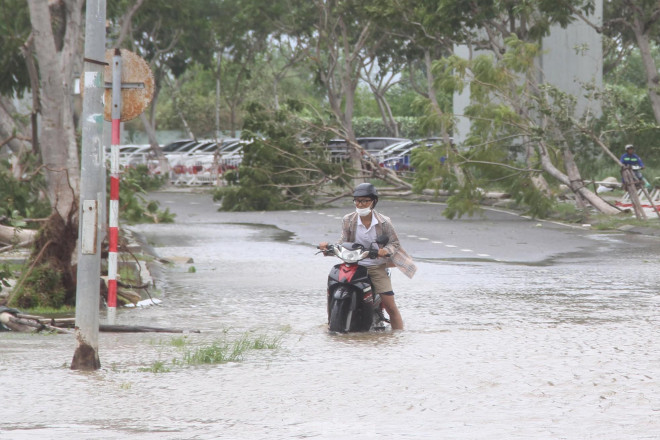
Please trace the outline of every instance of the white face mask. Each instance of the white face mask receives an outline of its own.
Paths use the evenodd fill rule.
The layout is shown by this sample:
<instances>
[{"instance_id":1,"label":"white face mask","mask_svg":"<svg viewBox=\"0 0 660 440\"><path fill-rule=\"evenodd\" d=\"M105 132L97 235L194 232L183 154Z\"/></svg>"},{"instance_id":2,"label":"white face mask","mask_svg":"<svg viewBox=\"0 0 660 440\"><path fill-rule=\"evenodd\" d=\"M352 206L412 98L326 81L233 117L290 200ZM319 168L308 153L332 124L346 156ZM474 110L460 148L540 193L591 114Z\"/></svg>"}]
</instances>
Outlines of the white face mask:
<instances>
[{"instance_id":1,"label":"white face mask","mask_svg":"<svg viewBox=\"0 0 660 440\"><path fill-rule=\"evenodd\" d=\"M371 212L371 208L357 208L356 206L356 211L359 216L362 217L369 215Z\"/></svg>"}]
</instances>

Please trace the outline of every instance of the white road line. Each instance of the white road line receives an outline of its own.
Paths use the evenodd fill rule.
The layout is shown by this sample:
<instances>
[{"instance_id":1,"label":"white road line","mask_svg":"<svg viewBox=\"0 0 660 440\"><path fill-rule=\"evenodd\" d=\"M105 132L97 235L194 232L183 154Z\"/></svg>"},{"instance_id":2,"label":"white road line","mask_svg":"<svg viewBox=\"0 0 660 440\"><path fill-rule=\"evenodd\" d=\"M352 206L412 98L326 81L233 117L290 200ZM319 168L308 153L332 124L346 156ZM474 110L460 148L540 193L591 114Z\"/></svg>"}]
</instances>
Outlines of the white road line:
<instances>
[{"instance_id":1,"label":"white road line","mask_svg":"<svg viewBox=\"0 0 660 440\"><path fill-rule=\"evenodd\" d=\"M452 245L448 245L448 244L444 246L451 248L455 248L458 246Z\"/></svg>"},{"instance_id":2,"label":"white road line","mask_svg":"<svg viewBox=\"0 0 660 440\"><path fill-rule=\"evenodd\" d=\"M427 241L429 240L428 238L418 237L419 240L423 241Z\"/></svg>"},{"instance_id":3,"label":"white road line","mask_svg":"<svg viewBox=\"0 0 660 440\"><path fill-rule=\"evenodd\" d=\"M417 236L415 235L407 235L407 237L412 238L417 238Z\"/></svg>"},{"instance_id":4,"label":"white road line","mask_svg":"<svg viewBox=\"0 0 660 440\"><path fill-rule=\"evenodd\" d=\"M478 254L478 256L483 257L490 257L490 255L488 254Z\"/></svg>"},{"instance_id":5,"label":"white road line","mask_svg":"<svg viewBox=\"0 0 660 440\"><path fill-rule=\"evenodd\" d=\"M432 243L437 244L441 244L444 242L438 241L432 241Z\"/></svg>"}]
</instances>

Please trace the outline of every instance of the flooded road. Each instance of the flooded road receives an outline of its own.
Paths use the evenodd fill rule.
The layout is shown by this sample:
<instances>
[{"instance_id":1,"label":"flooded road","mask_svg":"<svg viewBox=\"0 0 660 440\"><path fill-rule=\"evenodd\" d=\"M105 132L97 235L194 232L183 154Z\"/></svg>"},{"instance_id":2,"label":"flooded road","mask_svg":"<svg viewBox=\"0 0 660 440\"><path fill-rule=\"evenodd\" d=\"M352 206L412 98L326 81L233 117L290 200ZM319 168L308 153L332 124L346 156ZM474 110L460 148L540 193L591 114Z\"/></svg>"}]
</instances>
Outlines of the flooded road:
<instances>
[{"instance_id":1,"label":"flooded road","mask_svg":"<svg viewBox=\"0 0 660 440\"><path fill-rule=\"evenodd\" d=\"M420 270L412 281L394 270L393 282L406 331L331 336L325 329L325 279L334 259L315 255L315 243L338 239L341 218L349 206L316 211L261 213L218 213L209 196L161 192L153 196L177 214L177 223L169 225L142 225L132 228L146 237L161 257L192 257L193 263L175 265L165 269L159 306L118 310L117 323L195 329L202 332L183 335L101 333L99 351L102 369L91 374L68 370L76 343L68 335L32 335L0 333L0 384L6 395L1 411L0 439L636 439L660 439L660 242L657 238L618 233L603 233L530 220L490 210L484 216L450 222L441 216L442 205L381 201L378 208L391 217L404 247L416 258ZM171 363L181 357L180 340L193 347L248 335L278 338L277 348L248 351L240 362L195 366ZM157 363L170 367L168 372L150 372Z\"/></svg>"}]
</instances>

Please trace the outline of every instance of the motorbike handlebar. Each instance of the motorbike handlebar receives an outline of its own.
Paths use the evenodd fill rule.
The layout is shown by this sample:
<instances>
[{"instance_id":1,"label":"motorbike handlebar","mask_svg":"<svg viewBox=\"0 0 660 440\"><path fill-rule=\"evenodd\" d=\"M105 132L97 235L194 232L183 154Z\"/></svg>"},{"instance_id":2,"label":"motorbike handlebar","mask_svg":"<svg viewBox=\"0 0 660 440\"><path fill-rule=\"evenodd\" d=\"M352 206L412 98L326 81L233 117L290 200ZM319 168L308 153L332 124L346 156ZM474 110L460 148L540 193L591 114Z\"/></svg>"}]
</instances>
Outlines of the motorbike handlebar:
<instances>
[{"instance_id":1,"label":"motorbike handlebar","mask_svg":"<svg viewBox=\"0 0 660 440\"><path fill-rule=\"evenodd\" d=\"M316 253L323 253L324 256L329 256L333 255L333 251L334 247L332 244L328 244L326 249L321 249L317 244L316 248L320 251Z\"/></svg>"}]
</instances>

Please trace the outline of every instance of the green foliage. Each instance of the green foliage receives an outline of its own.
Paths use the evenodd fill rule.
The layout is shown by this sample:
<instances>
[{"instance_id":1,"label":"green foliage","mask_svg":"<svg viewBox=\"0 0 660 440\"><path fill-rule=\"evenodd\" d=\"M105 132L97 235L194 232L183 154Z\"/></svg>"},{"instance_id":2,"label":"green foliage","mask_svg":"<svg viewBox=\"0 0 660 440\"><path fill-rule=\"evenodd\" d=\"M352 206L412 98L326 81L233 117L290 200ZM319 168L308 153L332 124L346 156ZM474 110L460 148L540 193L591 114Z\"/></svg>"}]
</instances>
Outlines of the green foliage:
<instances>
[{"instance_id":1,"label":"green foliage","mask_svg":"<svg viewBox=\"0 0 660 440\"><path fill-rule=\"evenodd\" d=\"M139 165L134 168L126 168L121 176L119 200L119 212L120 218L130 223L171 223L174 219L174 214L170 212L168 208L162 211L158 202L154 201L149 201L145 196L147 190L153 190L158 188L165 182L165 177L149 175L146 165ZM107 179L107 196L109 201L110 179Z\"/></svg>"},{"instance_id":2,"label":"green foliage","mask_svg":"<svg viewBox=\"0 0 660 440\"><path fill-rule=\"evenodd\" d=\"M46 265L40 265L35 267L30 271L26 273L20 281L22 287L19 295L15 295L9 305L16 308L25 309L40 307L46 307L59 309L65 306L66 290L63 286L62 274L56 270Z\"/></svg>"},{"instance_id":3,"label":"green foliage","mask_svg":"<svg viewBox=\"0 0 660 440\"><path fill-rule=\"evenodd\" d=\"M36 157L32 155L24 155L21 159L24 178L20 180L15 179L12 174L10 163L6 160L0 160L0 223L6 223L16 226L25 226L23 218L47 218L51 211L51 207L47 199L41 195L45 189L45 179L41 173L36 172Z\"/></svg>"},{"instance_id":4,"label":"green foliage","mask_svg":"<svg viewBox=\"0 0 660 440\"><path fill-rule=\"evenodd\" d=\"M268 338L265 336L259 336L253 337L246 333L236 340L232 342L224 341L217 341L208 346L200 347L185 352L183 358L183 363L189 365L216 364L221 364L242 361L245 353L252 350L273 349L279 348L281 341L281 337Z\"/></svg>"},{"instance_id":5,"label":"green foliage","mask_svg":"<svg viewBox=\"0 0 660 440\"><path fill-rule=\"evenodd\" d=\"M15 94L20 98L30 86L25 58L21 52L21 48L29 38L31 27L27 2L20 0L0 0L0 47L0 95L11 96Z\"/></svg>"},{"instance_id":6,"label":"green foliage","mask_svg":"<svg viewBox=\"0 0 660 440\"><path fill-rule=\"evenodd\" d=\"M199 136L209 136L215 131L215 111L211 110L215 108L215 81L212 71L194 63L189 68L187 72L183 73L178 88L165 86L159 99L158 112L158 124L161 129L182 129L181 114L185 115L185 119L189 126L191 131ZM229 114L224 110L220 116L220 122L223 127L229 126Z\"/></svg>"},{"instance_id":7,"label":"green foliage","mask_svg":"<svg viewBox=\"0 0 660 440\"><path fill-rule=\"evenodd\" d=\"M443 213L449 218L471 215L479 209L484 192L496 189L510 193L518 204L526 208L531 216L547 216L553 206L553 198L539 189L534 180L540 173L540 165L525 144L544 141L547 148L575 144L581 137L570 134L576 130L569 125L575 103L552 87L540 88L543 93L531 94L535 59L539 54L537 45L522 41L513 36L506 40L507 50L499 61L491 56L477 56L471 62L452 56L434 63L435 86L445 93L464 89L469 80L472 104L466 108L465 115L471 119L471 130L463 145L450 148L439 146L427 151L415 150L410 161L416 170L413 189L418 192L426 188L449 190L448 209ZM540 130L534 109L539 113L555 117L556 130ZM441 117L430 110L438 126L452 126L452 115ZM556 140L550 136L558 132L562 136ZM529 81L521 80L529 75Z\"/></svg>"},{"instance_id":8,"label":"green foliage","mask_svg":"<svg viewBox=\"0 0 660 440\"><path fill-rule=\"evenodd\" d=\"M166 373L171 371L171 368L167 367L164 361L156 361L149 367L141 367L137 370L140 372L150 372L155 374L162 373Z\"/></svg>"},{"instance_id":9,"label":"green foliage","mask_svg":"<svg viewBox=\"0 0 660 440\"><path fill-rule=\"evenodd\" d=\"M522 173L513 178L509 179L507 190L514 195L515 202L526 208L526 213L534 218L545 218L549 216L555 207L555 202L554 198L545 194L538 188L534 184L532 180L533 173Z\"/></svg>"},{"instance_id":10,"label":"green foliage","mask_svg":"<svg viewBox=\"0 0 660 440\"><path fill-rule=\"evenodd\" d=\"M411 165L416 170L413 183L413 190L418 193L425 189L431 189L437 191L442 189L449 190L456 188L456 180L449 167L447 159L449 151L447 147L440 144L438 144L428 149L424 148L417 148L412 151L411 156Z\"/></svg>"},{"instance_id":11,"label":"green foliage","mask_svg":"<svg viewBox=\"0 0 660 440\"><path fill-rule=\"evenodd\" d=\"M272 337L244 333L234 340L218 339L209 344L197 347L189 348L191 341L186 337L175 337L168 343L182 353L182 358L174 357L170 363L174 366L191 366L224 364L232 362L239 362L243 360L246 353L255 350L277 350L281 345L282 335ZM162 373L172 371L164 362L160 360L154 362L151 366L139 368L140 372Z\"/></svg>"},{"instance_id":12,"label":"green foliage","mask_svg":"<svg viewBox=\"0 0 660 440\"><path fill-rule=\"evenodd\" d=\"M8 265L7 264L3 264L0 268L0 293L3 289L3 287L10 287L10 283L6 280L13 278L13 274Z\"/></svg>"},{"instance_id":13,"label":"green foliage","mask_svg":"<svg viewBox=\"0 0 660 440\"><path fill-rule=\"evenodd\" d=\"M353 119L353 128L357 137L389 137L393 134L388 133L382 118L368 117L362 117ZM399 137L410 139L416 139L424 137L427 135L420 125L420 119L413 117L394 117L399 129Z\"/></svg>"},{"instance_id":14,"label":"green foliage","mask_svg":"<svg viewBox=\"0 0 660 440\"><path fill-rule=\"evenodd\" d=\"M25 308L21 309L24 313L29 314L46 317L72 317L75 313L75 306L65 305L60 307L39 306L30 308Z\"/></svg>"},{"instance_id":15,"label":"green foliage","mask_svg":"<svg viewBox=\"0 0 660 440\"><path fill-rule=\"evenodd\" d=\"M296 116L302 108L296 103L290 101L284 108L278 111L269 110L259 103L253 103L248 106L248 114L243 132L243 138L249 142L243 148L243 160L238 170L225 173L225 178L231 186L218 189L213 196L215 200L222 199L222 210L239 211L288 209L313 206L317 196L325 184L333 180L346 183L347 177L341 172L341 165L331 163L322 150L323 134L309 131L309 125Z\"/></svg>"},{"instance_id":16,"label":"green foliage","mask_svg":"<svg viewBox=\"0 0 660 440\"><path fill-rule=\"evenodd\" d=\"M479 189L471 185L462 185L447 200L447 207L443 213L444 216L450 219L459 218L465 215L471 216L480 211L481 210L480 201L481 203L482 194Z\"/></svg>"}]
</instances>

